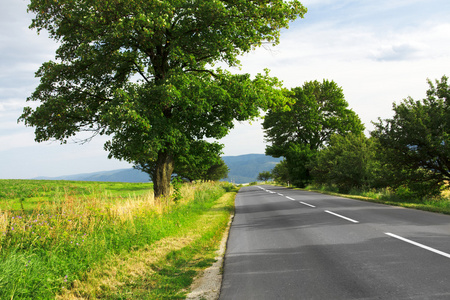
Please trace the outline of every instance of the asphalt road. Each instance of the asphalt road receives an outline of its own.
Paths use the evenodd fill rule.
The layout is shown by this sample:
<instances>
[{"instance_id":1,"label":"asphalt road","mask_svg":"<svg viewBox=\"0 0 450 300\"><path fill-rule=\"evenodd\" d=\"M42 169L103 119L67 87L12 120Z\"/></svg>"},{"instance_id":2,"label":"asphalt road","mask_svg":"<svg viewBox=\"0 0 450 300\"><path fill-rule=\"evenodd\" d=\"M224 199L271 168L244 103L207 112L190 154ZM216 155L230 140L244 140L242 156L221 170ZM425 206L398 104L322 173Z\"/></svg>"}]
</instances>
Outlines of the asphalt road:
<instances>
[{"instance_id":1,"label":"asphalt road","mask_svg":"<svg viewBox=\"0 0 450 300\"><path fill-rule=\"evenodd\" d=\"M236 213L231 228L225 256L224 274L220 299L362 299L450 299L450 216L365 202L320 194L271 186L249 186L241 189L236 198Z\"/></svg>"}]
</instances>

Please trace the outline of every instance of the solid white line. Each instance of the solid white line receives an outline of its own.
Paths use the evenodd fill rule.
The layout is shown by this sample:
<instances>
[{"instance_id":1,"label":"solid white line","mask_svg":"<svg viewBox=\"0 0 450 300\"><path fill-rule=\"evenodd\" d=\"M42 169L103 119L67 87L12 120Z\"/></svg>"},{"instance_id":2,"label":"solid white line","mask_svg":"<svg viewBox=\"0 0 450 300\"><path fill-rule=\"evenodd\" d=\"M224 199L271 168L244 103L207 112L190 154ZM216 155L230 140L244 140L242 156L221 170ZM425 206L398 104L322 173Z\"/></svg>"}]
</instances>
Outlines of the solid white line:
<instances>
[{"instance_id":1,"label":"solid white line","mask_svg":"<svg viewBox=\"0 0 450 300\"><path fill-rule=\"evenodd\" d=\"M435 253L441 255L445 257L450 258L450 254L446 253L441 251L427 246L413 241L402 237L391 233L384 233L387 235L392 237L403 241L419 247Z\"/></svg>"},{"instance_id":2,"label":"solid white line","mask_svg":"<svg viewBox=\"0 0 450 300\"><path fill-rule=\"evenodd\" d=\"M359 223L359 221L354 220L344 216L338 214L327 210L324 211L328 213L344 219L354 223Z\"/></svg>"},{"instance_id":3,"label":"solid white line","mask_svg":"<svg viewBox=\"0 0 450 300\"><path fill-rule=\"evenodd\" d=\"M300 201L299 203L300 203L307 206L314 208L317 206L311 205L311 204Z\"/></svg>"},{"instance_id":4,"label":"solid white line","mask_svg":"<svg viewBox=\"0 0 450 300\"><path fill-rule=\"evenodd\" d=\"M296 200L290 197L286 196L286 198L290 200L294 201Z\"/></svg>"}]
</instances>

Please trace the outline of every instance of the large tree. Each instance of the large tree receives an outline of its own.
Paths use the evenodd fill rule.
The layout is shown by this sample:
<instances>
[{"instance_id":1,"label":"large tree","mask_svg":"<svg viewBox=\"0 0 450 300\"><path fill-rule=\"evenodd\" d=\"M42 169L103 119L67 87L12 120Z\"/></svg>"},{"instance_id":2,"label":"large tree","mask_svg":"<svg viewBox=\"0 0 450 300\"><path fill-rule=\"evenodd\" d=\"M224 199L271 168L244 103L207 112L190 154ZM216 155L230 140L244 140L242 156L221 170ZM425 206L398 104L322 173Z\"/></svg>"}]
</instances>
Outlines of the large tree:
<instances>
[{"instance_id":1,"label":"large tree","mask_svg":"<svg viewBox=\"0 0 450 300\"><path fill-rule=\"evenodd\" d=\"M321 82L317 81L306 82L303 86L292 89L292 101L287 111L276 108L270 110L265 117L263 124L266 140L271 144L266 147L266 154L276 157L285 157L291 181L294 185L303 186L311 179L309 166L318 150L327 145L332 134L361 133L364 128L358 116L349 108L342 89L333 81L324 80Z\"/></svg>"},{"instance_id":2,"label":"large tree","mask_svg":"<svg viewBox=\"0 0 450 300\"><path fill-rule=\"evenodd\" d=\"M60 42L55 61L45 62L36 73L41 82L28 100L41 102L36 108L26 107L20 119L27 125L36 127L35 137L38 142L54 139L65 142L80 131L90 132L92 137L98 134L107 134L112 138L104 145L110 156L134 163L143 161L151 165L151 175L156 196L169 194L170 180L178 156L190 156L191 144L198 150L197 143L207 137L221 139L233 126L233 120L245 120L257 117L262 110L278 106L285 101L280 83L266 73L257 75L253 80L248 74L233 75L223 70L213 68L214 63L221 62L229 66L239 66L238 56L266 42L278 44L281 29L287 27L289 22L307 12L298 0L249 1L245 0L208 1L200 0L57 0L31 0L28 9L35 14L31 27L40 31L46 29L52 38ZM202 148L208 152L209 145Z\"/></svg>"},{"instance_id":3,"label":"large tree","mask_svg":"<svg viewBox=\"0 0 450 300\"><path fill-rule=\"evenodd\" d=\"M394 115L391 119L380 120L375 124L376 128L371 134L378 138L381 148L384 167L390 169L391 184L395 186L405 184L420 196L431 194L439 194L441 186L450 179L450 87L448 83L448 78L444 76L434 84L428 79L429 87L425 100L417 101L410 97L404 99L401 103L393 105Z\"/></svg>"}]
</instances>

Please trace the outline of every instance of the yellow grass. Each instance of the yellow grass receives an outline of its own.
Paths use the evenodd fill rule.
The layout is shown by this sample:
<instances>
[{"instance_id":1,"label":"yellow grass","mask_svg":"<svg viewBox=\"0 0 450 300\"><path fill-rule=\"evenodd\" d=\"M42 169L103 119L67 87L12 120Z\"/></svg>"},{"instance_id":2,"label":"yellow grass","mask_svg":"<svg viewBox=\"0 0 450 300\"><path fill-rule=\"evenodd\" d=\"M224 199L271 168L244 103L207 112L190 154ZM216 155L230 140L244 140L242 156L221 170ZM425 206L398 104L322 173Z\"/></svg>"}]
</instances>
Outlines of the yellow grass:
<instances>
[{"instance_id":1,"label":"yellow grass","mask_svg":"<svg viewBox=\"0 0 450 300\"><path fill-rule=\"evenodd\" d=\"M221 207L223 209L235 194L233 193L227 193L219 199L217 203L212 210L202 216L198 222L191 228L181 230L179 235L171 237L165 238L151 245L139 250L133 251L112 257L110 257L101 264L91 269L87 274L83 281L76 281L72 289L63 291L56 299L90 299L113 293L126 284L135 283L138 279L149 278L153 272L152 265L165 258L167 254L173 251L181 249L192 243L197 239L201 237L201 232L207 231L209 227L214 225L214 219Z\"/></svg>"},{"instance_id":2,"label":"yellow grass","mask_svg":"<svg viewBox=\"0 0 450 300\"><path fill-rule=\"evenodd\" d=\"M7 227L9 223L9 215L8 211L2 211L0 208L0 232L6 232ZM1 251L1 247L0 249Z\"/></svg>"}]
</instances>

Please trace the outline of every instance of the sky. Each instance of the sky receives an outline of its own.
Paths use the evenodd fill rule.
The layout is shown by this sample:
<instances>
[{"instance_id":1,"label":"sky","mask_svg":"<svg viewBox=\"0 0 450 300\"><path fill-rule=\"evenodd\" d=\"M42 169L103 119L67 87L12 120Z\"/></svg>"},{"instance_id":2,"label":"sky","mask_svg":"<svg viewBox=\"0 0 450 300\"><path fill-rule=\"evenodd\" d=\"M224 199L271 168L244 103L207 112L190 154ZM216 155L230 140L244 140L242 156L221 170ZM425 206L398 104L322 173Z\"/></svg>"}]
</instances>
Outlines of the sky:
<instances>
[{"instance_id":1,"label":"sky","mask_svg":"<svg viewBox=\"0 0 450 300\"><path fill-rule=\"evenodd\" d=\"M302 86L306 81L327 79L333 80L342 87L349 107L357 113L366 127L367 134L374 128L371 122L392 117L392 103L397 103L409 96L417 100L424 98L428 88L427 79L434 80L450 74L450 0L380 0L376 1L360 0L303 0L303 4L308 8L308 12L303 19L298 19L290 24L289 29L282 29L280 44L274 47L264 46L241 57L242 68L231 71L255 75L267 68L271 70L271 75L279 78L287 88ZM1 0L0 8L0 179L23 179L45 176L51 177L132 167L128 163L108 158L102 146L108 137L96 137L90 143L82 145L74 141L62 146L59 142L35 143L34 138L34 129L16 121L27 104L26 99L39 84L34 74L42 63L53 59L58 45L43 32L38 35L35 30L28 29L33 15L27 13L27 0ZM253 153L265 153L264 133L259 122L238 122L228 136L219 141L224 144L224 155L231 156Z\"/></svg>"}]
</instances>

